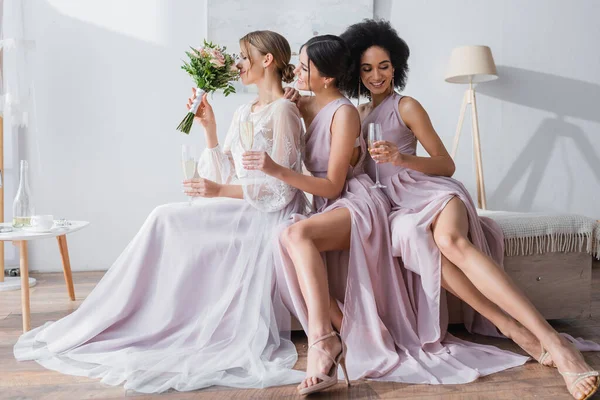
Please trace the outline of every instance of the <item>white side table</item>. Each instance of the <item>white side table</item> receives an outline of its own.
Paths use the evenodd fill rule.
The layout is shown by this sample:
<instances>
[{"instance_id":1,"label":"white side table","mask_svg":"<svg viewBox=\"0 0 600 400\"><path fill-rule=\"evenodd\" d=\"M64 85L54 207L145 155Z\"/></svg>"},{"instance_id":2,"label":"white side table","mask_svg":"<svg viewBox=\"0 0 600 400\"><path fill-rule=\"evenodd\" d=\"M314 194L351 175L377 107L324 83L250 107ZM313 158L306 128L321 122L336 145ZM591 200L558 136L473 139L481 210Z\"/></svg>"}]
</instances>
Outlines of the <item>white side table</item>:
<instances>
[{"instance_id":1,"label":"white side table","mask_svg":"<svg viewBox=\"0 0 600 400\"><path fill-rule=\"evenodd\" d=\"M29 286L29 277L27 247L27 241L56 237L59 246L63 267L64 276L69 296L72 301L75 301L75 296L67 244L66 235L79 230L87 226L90 223L86 221L70 221L71 225L67 227L55 228L48 232L40 233L17 229L13 231L4 233L0 233L0 241L8 242L12 242L15 246L19 247L20 255L21 300L22 306L22 310L23 332L30 330L30 309ZM2 223L1 226L10 226L10 223Z\"/></svg>"}]
</instances>

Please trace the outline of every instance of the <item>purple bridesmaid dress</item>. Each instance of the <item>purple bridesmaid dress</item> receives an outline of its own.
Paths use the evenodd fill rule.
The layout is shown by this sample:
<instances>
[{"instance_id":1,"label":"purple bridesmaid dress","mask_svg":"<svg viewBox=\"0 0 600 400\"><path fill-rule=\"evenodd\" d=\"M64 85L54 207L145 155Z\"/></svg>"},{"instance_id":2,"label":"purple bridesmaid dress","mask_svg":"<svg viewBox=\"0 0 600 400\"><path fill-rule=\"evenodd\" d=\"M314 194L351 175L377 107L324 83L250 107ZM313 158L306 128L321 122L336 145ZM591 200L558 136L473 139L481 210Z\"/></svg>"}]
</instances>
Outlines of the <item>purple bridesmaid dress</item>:
<instances>
[{"instance_id":1,"label":"purple bridesmaid dress","mask_svg":"<svg viewBox=\"0 0 600 400\"><path fill-rule=\"evenodd\" d=\"M346 251L332 251L325 254L330 289L344 313L341 334L348 347L347 368L351 379L365 378L412 383L463 383L472 381L481 376L526 363L528 358L493 347L466 342L445 334L445 341L441 344L440 323L432 313L436 309L425 300L415 303L413 288L409 289L402 270L393 254L387 216L391 211L390 205L383 192L370 188L374 182L363 172L367 153L365 143L361 137L360 144L362 155L356 166L349 168L346 184L340 197L334 201L315 196L314 203L317 214L340 208L348 208L352 219L350 249ZM349 100L343 98L332 101L317 114L307 130L306 137L305 164L308 170L317 177L326 177L330 150L332 120L336 111L344 105L352 105ZM280 261L276 263L278 285L284 302L308 332L308 316L293 264L282 246ZM296 215L294 222L307 217ZM422 325L426 317L429 325Z\"/></svg>"},{"instance_id":2,"label":"purple bridesmaid dress","mask_svg":"<svg viewBox=\"0 0 600 400\"><path fill-rule=\"evenodd\" d=\"M474 245L502 266L504 253L503 234L499 226L491 219L478 216L473 202L464 186L457 180L447 177L430 175L387 163L379 165L380 182L387 187L383 191L392 203L392 211L389 216L393 255L400 258L411 303L416 315L418 336L423 350L428 351L441 345L454 354L456 375L473 377L463 361L477 356L479 363L479 372L483 375L525 363L526 359L509 352L496 350L486 354L478 354L481 345L461 341L447 333L448 318L446 305L445 292L441 287L441 254L434 240L430 227L435 218L452 198L457 197L466 205L469 222L469 236ZM362 121L363 136L368 135L368 123L377 123L381 124L383 140L395 143L401 153L416 155L417 139L401 118L398 107L401 95L393 92ZM465 326L471 332L491 336L502 336L493 324L465 303L461 303L461 311ZM600 346L593 342L562 334L581 350L600 350ZM369 156L366 162L366 170L370 177L375 177L375 163ZM458 342L463 344L460 355L452 349L452 344ZM471 379L457 379L452 382L465 382ZM446 376L440 382L445 383ZM430 383L437 382L431 378Z\"/></svg>"}]
</instances>

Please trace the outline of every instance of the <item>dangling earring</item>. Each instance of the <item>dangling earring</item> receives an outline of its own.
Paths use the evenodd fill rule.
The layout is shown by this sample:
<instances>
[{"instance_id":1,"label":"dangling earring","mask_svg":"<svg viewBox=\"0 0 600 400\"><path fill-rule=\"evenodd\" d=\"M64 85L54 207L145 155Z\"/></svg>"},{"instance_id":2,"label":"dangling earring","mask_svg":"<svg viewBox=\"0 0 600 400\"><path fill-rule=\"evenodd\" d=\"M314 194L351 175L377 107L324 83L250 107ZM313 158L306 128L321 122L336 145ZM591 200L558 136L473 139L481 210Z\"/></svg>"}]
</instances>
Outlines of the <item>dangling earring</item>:
<instances>
[{"instance_id":1,"label":"dangling earring","mask_svg":"<svg viewBox=\"0 0 600 400\"><path fill-rule=\"evenodd\" d=\"M327 89L328 87L327 83L325 83L324 88Z\"/></svg>"},{"instance_id":2,"label":"dangling earring","mask_svg":"<svg viewBox=\"0 0 600 400\"><path fill-rule=\"evenodd\" d=\"M394 93L395 89L394 75L392 76L391 87L391 93ZM392 72L395 73L395 71Z\"/></svg>"},{"instance_id":3,"label":"dangling earring","mask_svg":"<svg viewBox=\"0 0 600 400\"><path fill-rule=\"evenodd\" d=\"M358 89L358 93L357 106L357 108L360 103L360 95L361 83L361 79L359 76Z\"/></svg>"}]
</instances>

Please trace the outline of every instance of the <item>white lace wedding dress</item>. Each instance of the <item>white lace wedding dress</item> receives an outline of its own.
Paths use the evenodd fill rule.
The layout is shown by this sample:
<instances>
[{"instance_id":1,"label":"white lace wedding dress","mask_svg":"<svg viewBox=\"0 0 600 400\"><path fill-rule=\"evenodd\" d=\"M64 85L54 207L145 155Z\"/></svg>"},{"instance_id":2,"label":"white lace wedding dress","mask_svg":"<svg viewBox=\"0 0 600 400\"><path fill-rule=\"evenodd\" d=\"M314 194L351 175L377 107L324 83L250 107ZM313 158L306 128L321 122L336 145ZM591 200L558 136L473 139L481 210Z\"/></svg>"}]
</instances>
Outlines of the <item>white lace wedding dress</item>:
<instances>
[{"instance_id":1,"label":"white lace wedding dress","mask_svg":"<svg viewBox=\"0 0 600 400\"><path fill-rule=\"evenodd\" d=\"M242 148L239 142L238 124L240 120L253 120L255 129L255 149L265 149L277 163L301 171L301 145L302 125L296 106L282 98L253 114L250 103L241 107L236 112L223 147L204 150L198 170L201 176L222 183L242 183L245 200L227 198L199 199L190 207L186 202L159 206L151 213L138 233L87 298L75 312L56 322L49 322L22 335L14 347L14 355L19 360L35 360L44 367L68 374L98 378L110 385L124 384L126 389L149 393L173 389L185 391L216 385L246 388L256 388L294 383L302 380L305 372L292 370L297 358L295 347L289 338L289 312L283 307L273 275L273 252L282 223L293 213L303 213L307 206L304 194L274 178L255 171L248 175L241 165Z\"/></svg>"}]
</instances>

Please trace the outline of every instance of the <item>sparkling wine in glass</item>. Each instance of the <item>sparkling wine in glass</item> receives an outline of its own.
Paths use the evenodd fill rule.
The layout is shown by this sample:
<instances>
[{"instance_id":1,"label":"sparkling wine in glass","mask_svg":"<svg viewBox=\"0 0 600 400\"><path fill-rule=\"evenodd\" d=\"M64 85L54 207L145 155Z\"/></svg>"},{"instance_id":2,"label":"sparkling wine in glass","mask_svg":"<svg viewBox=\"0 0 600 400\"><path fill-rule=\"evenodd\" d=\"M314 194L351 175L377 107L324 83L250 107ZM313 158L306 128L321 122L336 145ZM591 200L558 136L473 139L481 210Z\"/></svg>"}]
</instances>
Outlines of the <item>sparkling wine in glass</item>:
<instances>
[{"instance_id":1,"label":"sparkling wine in glass","mask_svg":"<svg viewBox=\"0 0 600 400\"><path fill-rule=\"evenodd\" d=\"M379 141L383 140L381 129L381 125L377 123L370 123L368 126L368 142L369 150L376 149L375 143ZM381 184L379 180L379 175L378 164L375 165L376 171L376 183L370 187L374 189L379 188L386 188L386 186Z\"/></svg>"},{"instance_id":2,"label":"sparkling wine in glass","mask_svg":"<svg viewBox=\"0 0 600 400\"><path fill-rule=\"evenodd\" d=\"M241 121L239 124L239 130L240 142L244 151L249 151L253 148L254 134L254 126L252 121Z\"/></svg>"},{"instance_id":3,"label":"sparkling wine in glass","mask_svg":"<svg viewBox=\"0 0 600 400\"><path fill-rule=\"evenodd\" d=\"M196 172L198 161L198 155L196 147L185 143L182 147L182 165L185 179L190 180L194 178ZM193 200L193 196L188 196L189 201L189 205L191 205Z\"/></svg>"}]
</instances>

